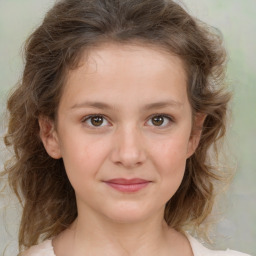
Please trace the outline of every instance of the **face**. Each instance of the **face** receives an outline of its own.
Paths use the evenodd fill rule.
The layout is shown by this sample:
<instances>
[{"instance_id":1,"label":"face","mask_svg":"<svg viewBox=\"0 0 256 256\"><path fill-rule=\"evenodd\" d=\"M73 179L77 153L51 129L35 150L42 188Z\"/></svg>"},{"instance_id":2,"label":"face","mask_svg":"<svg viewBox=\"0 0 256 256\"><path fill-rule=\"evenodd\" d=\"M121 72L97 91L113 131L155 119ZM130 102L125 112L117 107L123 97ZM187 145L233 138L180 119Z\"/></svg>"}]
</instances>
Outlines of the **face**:
<instances>
[{"instance_id":1,"label":"face","mask_svg":"<svg viewBox=\"0 0 256 256\"><path fill-rule=\"evenodd\" d=\"M179 58L156 49L139 46L105 45L90 51L89 55L83 57L78 68L69 72L68 77L59 106L57 126L52 129L47 135L43 132L47 126L45 121L40 120L41 136L46 149L53 158L63 158L67 174L76 193L78 212L92 212L119 222L132 222L144 219L164 211L165 204L176 192L183 178L186 160L195 150L200 134L191 135L192 125L192 111L188 100L186 86L186 77L182 62Z\"/></svg>"}]
</instances>

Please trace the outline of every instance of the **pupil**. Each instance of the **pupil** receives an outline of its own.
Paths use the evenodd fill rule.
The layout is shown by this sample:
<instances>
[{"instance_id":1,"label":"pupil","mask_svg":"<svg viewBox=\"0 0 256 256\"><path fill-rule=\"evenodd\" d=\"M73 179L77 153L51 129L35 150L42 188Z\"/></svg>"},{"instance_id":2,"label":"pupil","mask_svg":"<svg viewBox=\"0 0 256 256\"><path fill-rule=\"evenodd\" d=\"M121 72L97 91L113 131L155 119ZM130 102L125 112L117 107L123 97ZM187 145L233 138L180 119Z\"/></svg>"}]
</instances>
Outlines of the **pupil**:
<instances>
[{"instance_id":1,"label":"pupil","mask_svg":"<svg viewBox=\"0 0 256 256\"><path fill-rule=\"evenodd\" d=\"M159 126L163 124L164 120L165 119L161 116L155 116L157 117L153 117L153 124L157 126Z\"/></svg>"},{"instance_id":2,"label":"pupil","mask_svg":"<svg viewBox=\"0 0 256 256\"><path fill-rule=\"evenodd\" d=\"M99 116L95 116L97 117L92 117L92 121L91 121L94 126L100 126L103 122L103 118Z\"/></svg>"}]
</instances>

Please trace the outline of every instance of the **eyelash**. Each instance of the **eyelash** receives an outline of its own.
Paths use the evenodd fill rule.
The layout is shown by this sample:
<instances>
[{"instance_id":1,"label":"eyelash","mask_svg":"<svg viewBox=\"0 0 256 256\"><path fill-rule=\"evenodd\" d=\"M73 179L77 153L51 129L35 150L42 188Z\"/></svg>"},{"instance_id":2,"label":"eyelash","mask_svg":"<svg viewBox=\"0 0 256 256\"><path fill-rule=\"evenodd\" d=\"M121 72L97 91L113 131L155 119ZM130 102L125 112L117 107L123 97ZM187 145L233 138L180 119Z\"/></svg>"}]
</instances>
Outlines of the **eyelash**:
<instances>
[{"instance_id":1,"label":"eyelash","mask_svg":"<svg viewBox=\"0 0 256 256\"><path fill-rule=\"evenodd\" d=\"M169 124L174 122L173 116L172 118L170 115L160 113L154 114L149 117L146 123L153 119L155 117L162 117L166 119L168 119L168 124L163 126L161 124L160 126L154 125L149 125L154 127L163 128L171 125ZM82 123L87 123L88 120L89 122L92 118L97 117L101 117L109 123L108 118L101 114L94 114L92 115L86 116L82 119ZM91 128L98 128L105 127L101 125L99 126L95 126L91 124L89 125L87 125Z\"/></svg>"},{"instance_id":2,"label":"eyelash","mask_svg":"<svg viewBox=\"0 0 256 256\"><path fill-rule=\"evenodd\" d=\"M162 125L160 126L150 125L152 126L160 128L164 128L169 126L171 122L172 124L174 121L173 117L170 117L172 116L166 114L158 113L159 114L154 114L149 117L147 122L148 122L154 118L155 117L163 117L164 119L168 119L168 124L163 126Z\"/></svg>"},{"instance_id":3,"label":"eyelash","mask_svg":"<svg viewBox=\"0 0 256 256\"><path fill-rule=\"evenodd\" d=\"M101 117L109 123L108 118L107 119L104 115L100 114L95 114L87 116L86 116L82 119L82 123L87 123L87 121L88 121L95 117ZM103 126L95 126L91 124L92 125L87 125L91 128L96 128L96 129L101 127Z\"/></svg>"}]
</instances>

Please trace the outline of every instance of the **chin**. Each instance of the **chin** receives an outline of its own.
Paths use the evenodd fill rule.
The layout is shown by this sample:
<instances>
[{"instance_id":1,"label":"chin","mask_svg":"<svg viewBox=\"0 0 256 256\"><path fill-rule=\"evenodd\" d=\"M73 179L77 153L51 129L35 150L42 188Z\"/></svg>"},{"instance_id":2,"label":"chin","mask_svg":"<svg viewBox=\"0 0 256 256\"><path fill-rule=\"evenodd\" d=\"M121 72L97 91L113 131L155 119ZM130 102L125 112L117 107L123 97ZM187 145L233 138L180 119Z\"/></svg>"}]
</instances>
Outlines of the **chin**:
<instances>
[{"instance_id":1,"label":"chin","mask_svg":"<svg viewBox=\"0 0 256 256\"><path fill-rule=\"evenodd\" d=\"M145 220L145 216L134 216L128 215L124 216L125 215L121 216L110 216L110 220L115 223L120 224L134 224L142 222Z\"/></svg>"},{"instance_id":2,"label":"chin","mask_svg":"<svg viewBox=\"0 0 256 256\"><path fill-rule=\"evenodd\" d=\"M139 204L138 206L130 205L127 203L122 207L117 207L110 209L112 210L108 212L107 217L113 221L114 222L122 224L129 224L141 222L150 217L156 214L156 212L151 211L153 210L143 209Z\"/></svg>"}]
</instances>

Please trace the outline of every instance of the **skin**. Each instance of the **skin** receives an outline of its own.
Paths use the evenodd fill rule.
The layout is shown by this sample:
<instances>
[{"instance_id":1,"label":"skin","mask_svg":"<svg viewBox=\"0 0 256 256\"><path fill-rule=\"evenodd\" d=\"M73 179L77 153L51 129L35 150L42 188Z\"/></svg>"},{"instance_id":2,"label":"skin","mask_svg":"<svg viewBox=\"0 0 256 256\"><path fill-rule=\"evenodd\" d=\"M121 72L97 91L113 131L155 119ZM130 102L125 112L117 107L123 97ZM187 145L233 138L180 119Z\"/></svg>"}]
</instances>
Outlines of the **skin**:
<instances>
[{"instance_id":1,"label":"skin","mask_svg":"<svg viewBox=\"0 0 256 256\"><path fill-rule=\"evenodd\" d=\"M167 226L163 218L165 204L174 194L181 183L184 173L186 159L194 153L200 138L200 131L192 129L192 111L188 99L186 87L186 76L181 59L158 49L137 45L123 45L107 44L89 51L89 55L84 55L78 68L69 72L67 81L59 105L57 126L42 116L39 121L42 141L49 155L54 158L63 158L67 174L75 191L78 209L78 218L70 227L53 240L53 246L57 256L72 255L76 256L85 255L135 255L193 255L190 245L186 237ZM146 187L136 192L120 192L106 184L107 180L115 178L140 178L151 182ZM96 115L101 117L103 121L99 126L93 125L90 115ZM196 126L201 126L205 117L197 115L195 119ZM154 122L153 116L159 117L161 122Z\"/></svg>"}]
</instances>

